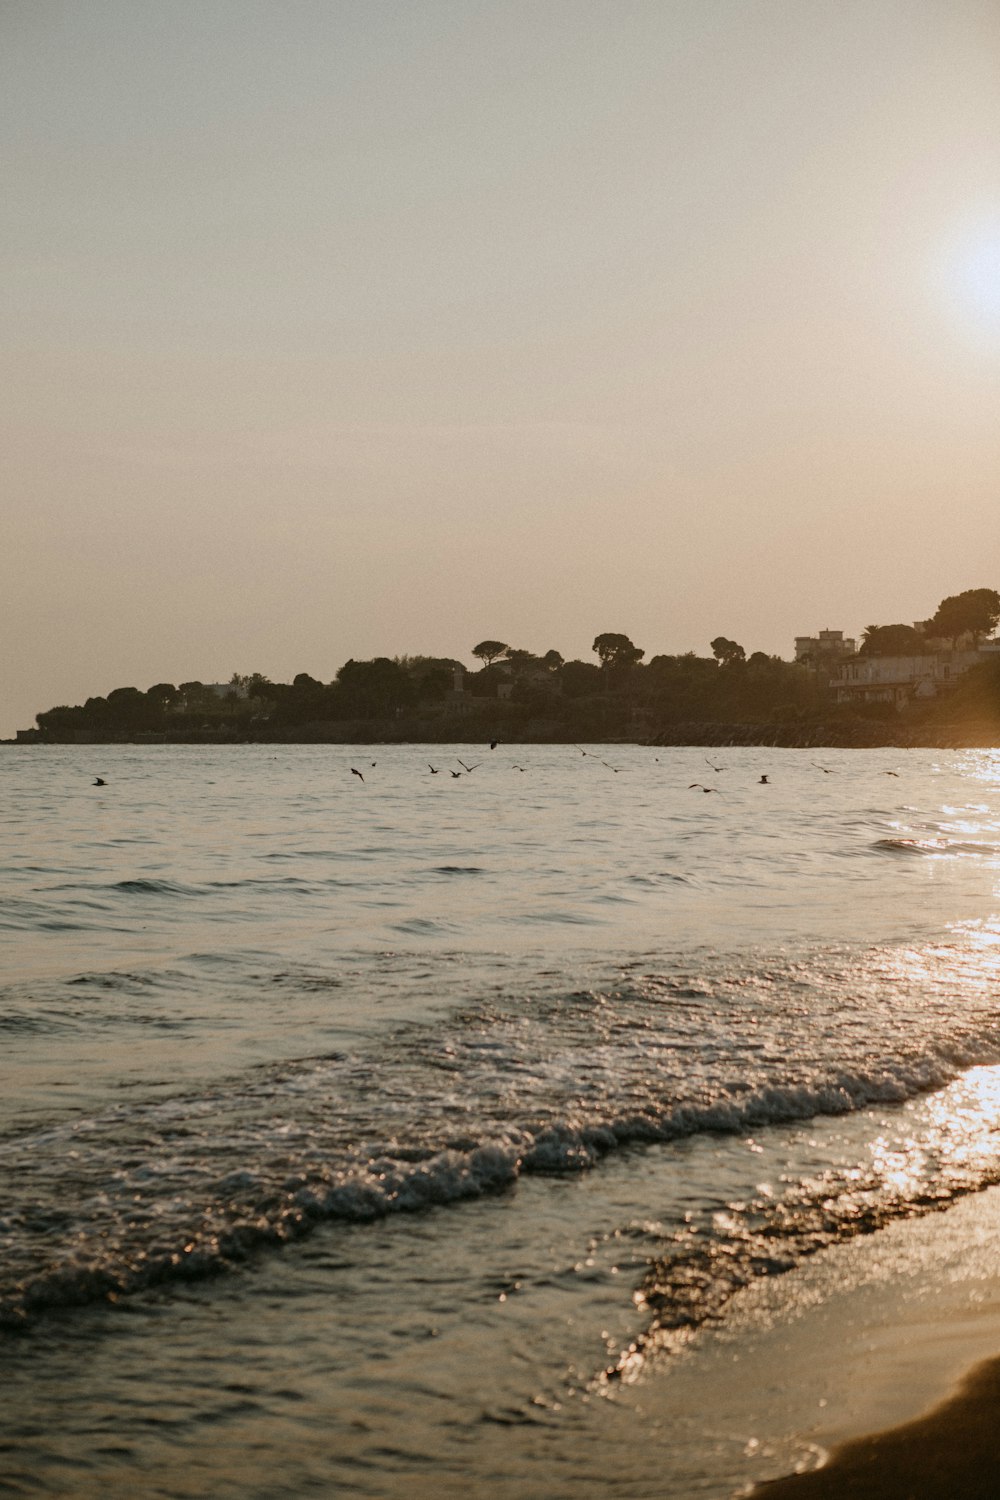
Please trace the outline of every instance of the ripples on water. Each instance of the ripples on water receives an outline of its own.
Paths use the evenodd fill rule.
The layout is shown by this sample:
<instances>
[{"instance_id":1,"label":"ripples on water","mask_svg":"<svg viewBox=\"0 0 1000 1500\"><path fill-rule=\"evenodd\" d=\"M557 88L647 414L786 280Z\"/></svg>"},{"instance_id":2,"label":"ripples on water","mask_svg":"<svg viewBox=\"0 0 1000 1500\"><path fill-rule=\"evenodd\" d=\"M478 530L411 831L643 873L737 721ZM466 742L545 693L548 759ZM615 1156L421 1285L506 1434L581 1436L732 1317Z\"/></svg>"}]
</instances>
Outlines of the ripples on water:
<instances>
[{"instance_id":1,"label":"ripples on water","mask_svg":"<svg viewBox=\"0 0 1000 1500\"><path fill-rule=\"evenodd\" d=\"M752 1277L789 1270L822 1247L997 1180L991 1118L1000 1045L995 986L1000 955L1000 755L827 751L825 775L802 752L731 749L716 774L697 750L499 748L473 775L431 777L423 747L9 751L0 764L1 790L15 835L4 869L0 936L7 958L0 1025L9 1082L0 1101L0 1313L19 1433L10 1451L41 1492L57 1493L68 1462L76 1493L100 1493L109 1475L167 1474L161 1494L290 1493L349 1481L359 1494L398 1494L425 1478L444 1493L594 1494L633 1447L621 1407L594 1395L649 1374ZM133 1435L112 1455L69 1368L81 1338L98 1351L105 1398ZM158 1340L145 1401L188 1414L152 1437L122 1372L143 1364L141 1329ZM222 1372L213 1391L213 1458L183 1387L192 1360ZM674 1478L649 1454L662 1494L727 1493L708 1460ZM56 1401L65 1438L26 1432L38 1403ZM499 1446L482 1438L482 1419L547 1437ZM261 1489L235 1454L254 1429ZM224 1397L247 1360L254 1396Z\"/></svg>"}]
</instances>

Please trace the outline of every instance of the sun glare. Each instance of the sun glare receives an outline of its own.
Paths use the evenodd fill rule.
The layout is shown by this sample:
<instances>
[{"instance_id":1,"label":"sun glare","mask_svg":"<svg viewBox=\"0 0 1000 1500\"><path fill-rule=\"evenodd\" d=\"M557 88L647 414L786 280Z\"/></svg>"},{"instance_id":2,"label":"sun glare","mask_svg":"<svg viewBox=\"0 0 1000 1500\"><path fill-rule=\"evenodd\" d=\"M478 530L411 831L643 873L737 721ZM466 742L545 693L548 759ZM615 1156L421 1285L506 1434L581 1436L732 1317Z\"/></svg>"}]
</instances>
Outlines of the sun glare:
<instances>
[{"instance_id":1,"label":"sun glare","mask_svg":"<svg viewBox=\"0 0 1000 1500\"><path fill-rule=\"evenodd\" d=\"M954 244L947 258L946 275L950 298L963 323L982 339L993 341L1000 338L1000 221L965 232Z\"/></svg>"}]
</instances>

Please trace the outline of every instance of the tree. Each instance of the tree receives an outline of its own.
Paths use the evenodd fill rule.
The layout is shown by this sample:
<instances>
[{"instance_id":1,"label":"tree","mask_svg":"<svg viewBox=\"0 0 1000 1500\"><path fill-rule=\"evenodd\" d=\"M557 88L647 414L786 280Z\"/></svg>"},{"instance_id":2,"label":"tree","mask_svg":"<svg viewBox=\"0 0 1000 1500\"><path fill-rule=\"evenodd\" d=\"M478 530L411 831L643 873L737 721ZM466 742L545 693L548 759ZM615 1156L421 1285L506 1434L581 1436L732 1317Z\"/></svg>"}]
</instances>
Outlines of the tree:
<instances>
[{"instance_id":1,"label":"tree","mask_svg":"<svg viewBox=\"0 0 1000 1500\"><path fill-rule=\"evenodd\" d=\"M938 700L932 711L934 717L949 722L963 722L973 728L976 733L991 736L978 742L998 744L997 735L1000 731L1000 658L992 653L960 676L954 692Z\"/></svg>"},{"instance_id":2,"label":"tree","mask_svg":"<svg viewBox=\"0 0 1000 1500\"><path fill-rule=\"evenodd\" d=\"M407 675L412 685L415 701L426 703L442 702L452 687L456 670L464 672L461 662L452 658L438 657L420 654L396 656L393 660Z\"/></svg>"},{"instance_id":3,"label":"tree","mask_svg":"<svg viewBox=\"0 0 1000 1500\"><path fill-rule=\"evenodd\" d=\"M189 713L207 708L214 701L212 693L198 679L180 683L178 689L180 701L184 711Z\"/></svg>"},{"instance_id":4,"label":"tree","mask_svg":"<svg viewBox=\"0 0 1000 1500\"><path fill-rule=\"evenodd\" d=\"M47 738L57 741L70 740L78 730L85 730L88 726L85 712L78 706L60 705L36 714L36 721L39 731Z\"/></svg>"},{"instance_id":5,"label":"tree","mask_svg":"<svg viewBox=\"0 0 1000 1500\"><path fill-rule=\"evenodd\" d=\"M745 662L746 656L744 648L738 643L725 637L719 636L709 643L714 656L722 666L733 666Z\"/></svg>"},{"instance_id":6,"label":"tree","mask_svg":"<svg viewBox=\"0 0 1000 1500\"><path fill-rule=\"evenodd\" d=\"M926 640L920 631L909 625L900 623L883 626L867 626L864 631L859 654L870 656L911 656L924 654L926 650Z\"/></svg>"},{"instance_id":7,"label":"tree","mask_svg":"<svg viewBox=\"0 0 1000 1500\"><path fill-rule=\"evenodd\" d=\"M472 655L483 661L486 666L490 666L496 660L509 651L509 646L505 643L494 640L484 640L472 648Z\"/></svg>"},{"instance_id":8,"label":"tree","mask_svg":"<svg viewBox=\"0 0 1000 1500\"><path fill-rule=\"evenodd\" d=\"M593 643L592 649L600 659L602 668L610 670L638 665L645 653L644 648L637 648L625 634L607 632L597 636Z\"/></svg>"},{"instance_id":9,"label":"tree","mask_svg":"<svg viewBox=\"0 0 1000 1500\"><path fill-rule=\"evenodd\" d=\"M1000 595L993 589L982 588L965 591L955 596L949 596L942 600L927 626L928 634L950 638L953 644L961 635L971 634L977 647L980 635L991 635L1000 621Z\"/></svg>"},{"instance_id":10,"label":"tree","mask_svg":"<svg viewBox=\"0 0 1000 1500\"><path fill-rule=\"evenodd\" d=\"M255 712L266 706L269 721L278 726L290 726L321 723L333 717L333 702L335 691L305 672L296 673L290 685L269 684L265 705L258 700L253 706Z\"/></svg>"},{"instance_id":11,"label":"tree","mask_svg":"<svg viewBox=\"0 0 1000 1500\"><path fill-rule=\"evenodd\" d=\"M432 667L413 677L414 687L419 702L435 703L443 701L453 684L453 670L449 667Z\"/></svg>"},{"instance_id":12,"label":"tree","mask_svg":"<svg viewBox=\"0 0 1000 1500\"><path fill-rule=\"evenodd\" d=\"M146 727L157 715L156 705L151 703L144 693L132 686L113 689L107 696L107 713L112 722L117 728L125 730Z\"/></svg>"},{"instance_id":13,"label":"tree","mask_svg":"<svg viewBox=\"0 0 1000 1500\"><path fill-rule=\"evenodd\" d=\"M266 696L268 691L273 685L267 677L257 671L246 675L234 671L229 681L229 685L233 691L233 695L249 698Z\"/></svg>"},{"instance_id":14,"label":"tree","mask_svg":"<svg viewBox=\"0 0 1000 1500\"><path fill-rule=\"evenodd\" d=\"M564 666L564 658L556 649L550 649L541 657L541 665L551 672L557 672Z\"/></svg>"},{"instance_id":15,"label":"tree","mask_svg":"<svg viewBox=\"0 0 1000 1500\"><path fill-rule=\"evenodd\" d=\"M403 654L391 658L412 677L416 678L431 671L443 670L451 674L458 670L465 670L457 659L423 654Z\"/></svg>"},{"instance_id":16,"label":"tree","mask_svg":"<svg viewBox=\"0 0 1000 1500\"><path fill-rule=\"evenodd\" d=\"M338 696L348 715L363 717L384 716L397 711L412 702L414 695L413 683L407 672L391 659L380 657L364 661L348 660L337 672Z\"/></svg>"},{"instance_id":17,"label":"tree","mask_svg":"<svg viewBox=\"0 0 1000 1500\"><path fill-rule=\"evenodd\" d=\"M601 687L601 669L596 665L576 660L571 660L562 666L560 677L563 693L570 699L586 697L600 693Z\"/></svg>"}]
</instances>

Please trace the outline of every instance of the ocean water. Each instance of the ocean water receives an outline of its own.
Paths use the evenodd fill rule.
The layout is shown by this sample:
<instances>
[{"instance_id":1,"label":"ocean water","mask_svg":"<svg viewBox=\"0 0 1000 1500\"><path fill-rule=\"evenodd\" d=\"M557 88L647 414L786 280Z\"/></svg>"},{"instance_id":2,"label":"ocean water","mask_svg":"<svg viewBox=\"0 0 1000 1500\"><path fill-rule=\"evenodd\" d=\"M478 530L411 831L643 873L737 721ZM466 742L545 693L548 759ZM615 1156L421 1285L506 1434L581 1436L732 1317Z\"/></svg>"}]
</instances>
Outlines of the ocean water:
<instances>
[{"instance_id":1,"label":"ocean water","mask_svg":"<svg viewBox=\"0 0 1000 1500\"><path fill-rule=\"evenodd\" d=\"M1000 1181L1000 752L719 750L505 745L501 747L13 747L0 756L0 981L0 1494L194 1496L726 1497L748 1479L746 1434L719 1431L711 1412L671 1406L676 1369L694 1363L741 1287L763 1276L793 1276L813 1254Z\"/></svg>"}]
</instances>

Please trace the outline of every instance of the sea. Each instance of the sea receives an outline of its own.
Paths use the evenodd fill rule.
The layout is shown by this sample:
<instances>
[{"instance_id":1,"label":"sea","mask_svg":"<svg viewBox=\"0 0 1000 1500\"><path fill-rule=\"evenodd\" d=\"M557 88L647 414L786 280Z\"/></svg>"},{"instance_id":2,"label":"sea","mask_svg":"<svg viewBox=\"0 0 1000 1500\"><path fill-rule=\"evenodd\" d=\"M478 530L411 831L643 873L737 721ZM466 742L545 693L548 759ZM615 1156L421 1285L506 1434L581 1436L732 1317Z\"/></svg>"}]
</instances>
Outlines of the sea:
<instances>
[{"instance_id":1,"label":"sea","mask_svg":"<svg viewBox=\"0 0 1000 1500\"><path fill-rule=\"evenodd\" d=\"M727 1497L764 1472L747 1459L757 1438L721 1429L712 1408L674 1399L750 1285L800 1275L810 1259L1000 1182L1000 750L818 750L497 744L6 747L0 754L0 1495L199 1497L526 1497L530 1500Z\"/></svg>"}]
</instances>

